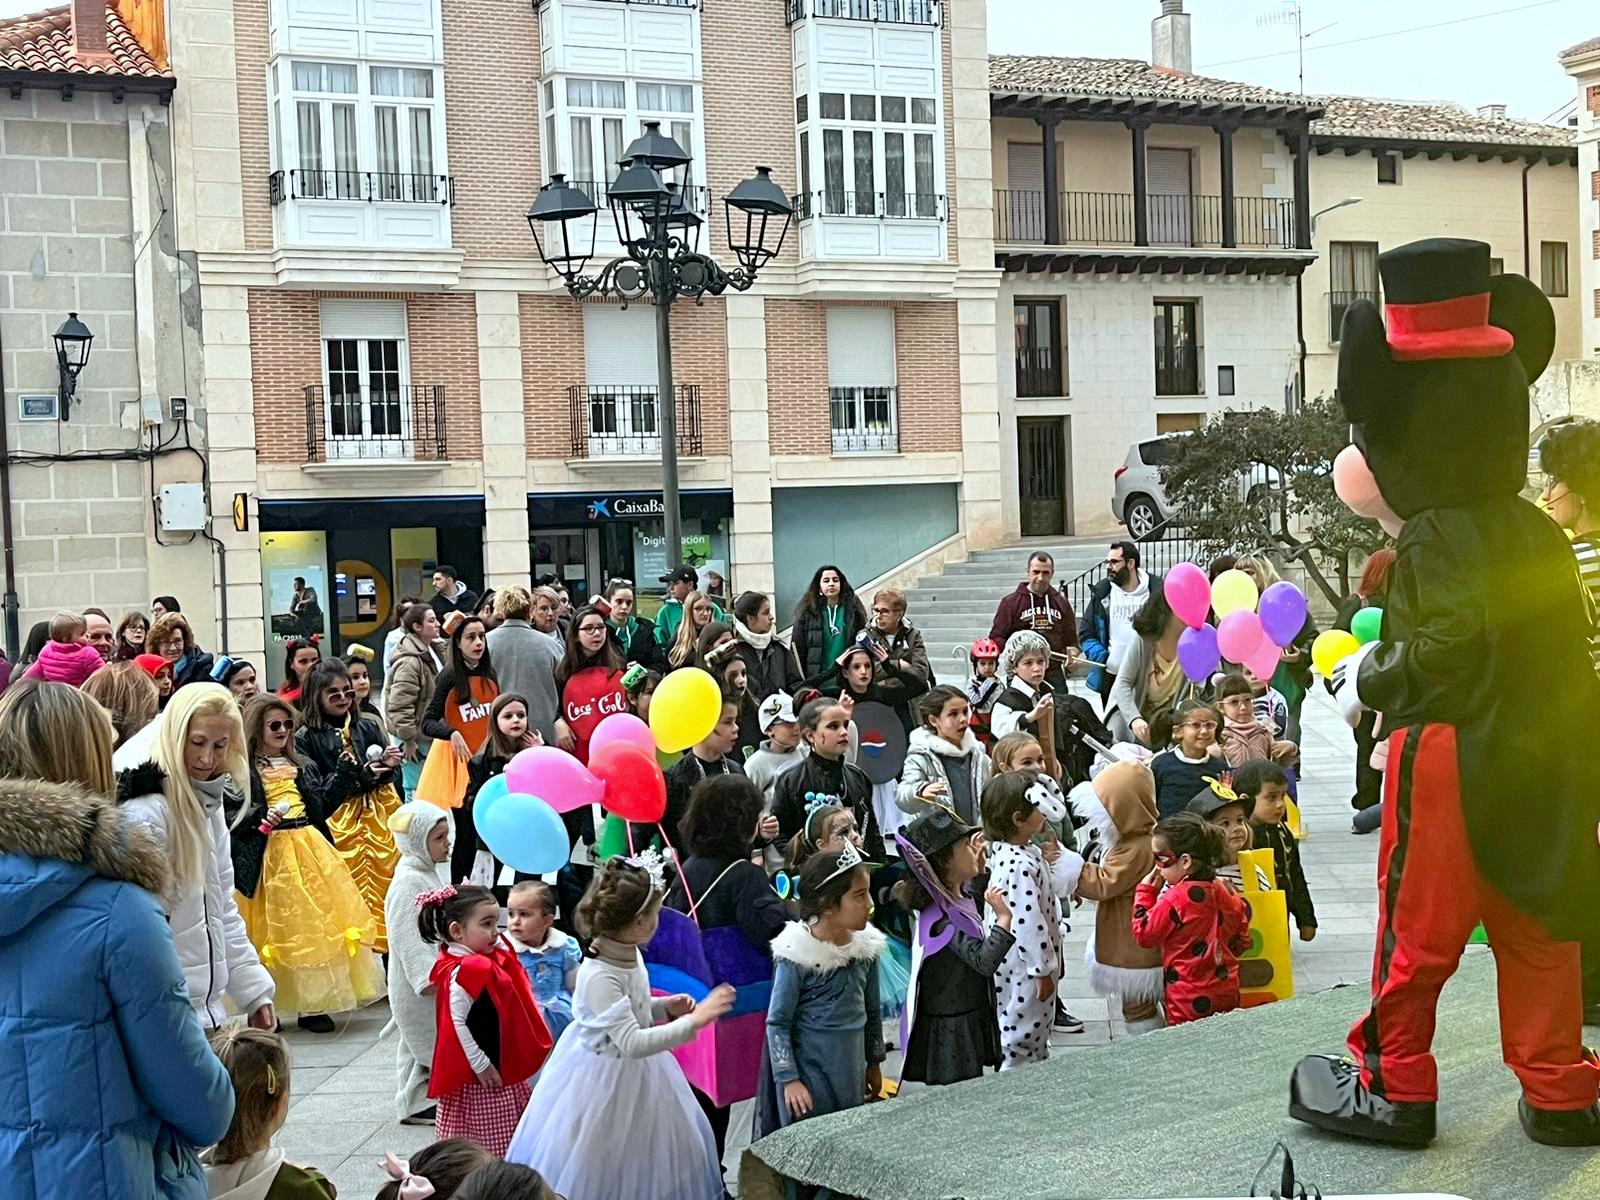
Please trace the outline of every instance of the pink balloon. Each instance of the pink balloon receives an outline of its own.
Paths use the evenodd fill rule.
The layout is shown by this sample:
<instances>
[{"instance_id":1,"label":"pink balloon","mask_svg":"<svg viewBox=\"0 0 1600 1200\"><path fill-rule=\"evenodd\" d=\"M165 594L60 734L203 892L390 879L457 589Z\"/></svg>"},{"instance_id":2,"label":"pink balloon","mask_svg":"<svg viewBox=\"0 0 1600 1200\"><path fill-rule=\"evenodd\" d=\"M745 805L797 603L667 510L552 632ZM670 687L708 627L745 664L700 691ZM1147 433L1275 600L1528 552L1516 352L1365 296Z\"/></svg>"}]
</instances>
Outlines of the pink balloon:
<instances>
[{"instance_id":1,"label":"pink balloon","mask_svg":"<svg viewBox=\"0 0 1600 1200\"><path fill-rule=\"evenodd\" d=\"M1246 663L1259 652L1261 643L1266 640L1259 616L1254 612L1240 610L1229 614L1223 618L1218 628L1217 642L1222 656L1231 662Z\"/></svg>"},{"instance_id":2,"label":"pink balloon","mask_svg":"<svg viewBox=\"0 0 1600 1200\"><path fill-rule=\"evenodd\" d=\"M1244 663L1257 678L1264 681L1269 681L1278 667L1283 651L1267 637L1263 637L1253 656Z\"/></svg>"},{"instance_id":3,"label":"pink balloon","mask_svg":"<svg viewBox=\"0 0 1600 1200\"><path fill-rule=\"evenodd\" d=\"M537 746L520 751L507 765L505 773L512 791L532 795L544 801L559 814L575 810L600 801L604 794L604 784L572 755L555 747Z\"/></svg>"},{"instance_id":4,"label":"pink balloon","mask_svg":"<svg viewBox=\"0 0 1600 1200\"><path fill-rule=\"evenodd\" d=\"M1198 629L1205 622L1210 609L1210 584L1204 572L1193 563L1183 562L1172 567L1166 575L1163 584L1164 594L1174 613L1191 629Z\"/></svg>"},{"instance_id":5,"label":"pink balloon","mask_svg":"<svg viewBox=\"0 0 1600 1200\"><path fill-rule=\"evenodd\" d=\"M590 756L605 745L620 741L634 745L653 757L656 751L654 737L647 723L632 713L615 713L600 720L593 733L590 742Z\"/></svg>"}]
</instances>

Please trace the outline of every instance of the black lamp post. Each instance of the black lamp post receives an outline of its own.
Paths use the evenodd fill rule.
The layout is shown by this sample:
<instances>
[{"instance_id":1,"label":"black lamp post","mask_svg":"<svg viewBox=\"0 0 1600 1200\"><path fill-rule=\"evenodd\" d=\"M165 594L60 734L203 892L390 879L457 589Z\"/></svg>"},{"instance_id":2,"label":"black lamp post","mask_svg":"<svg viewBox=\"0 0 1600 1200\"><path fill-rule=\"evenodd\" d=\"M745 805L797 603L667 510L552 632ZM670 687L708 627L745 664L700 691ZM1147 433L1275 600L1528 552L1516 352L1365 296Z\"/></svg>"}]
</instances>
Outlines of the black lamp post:
<instances>
[{"instance_id":1,"label":"black lamp post","mask_svg":"<svg viewBox=\"0 0 1600 1200\"><path fill-rule=\"evenodd\" d=\"M58 361L61 419L67 418L75 393L78 378L88 360L94 335L78 317L77 312L70 312L68 318L53 335Z\"/></svg>"},{"instance_id":2,"label":"black lamp post","mask_svg":"<svg viewBox=\"0 0 1600 1200\"><path fill-rule=\"evenodd\" d=\"M656 311L659 423L662 447L664 529L669 570L681 564L682 551L677 458L677 417L670 342L670 309L676 297L687 296L702 304L704 296L750 289L758 272L780 251L793 215L792 205L763 165L725 197L728 248L740 265L728 270L698 250L703 219L694 211L686 190L663 180L661 172L689 167L691 160L683 148L652 121L625 151L618 177L608 186L606 200L625 252L591 276L582 273L593 256L598 210L594 200L559 174L552 175L526 214L541 260L562 278L570 295L578 299L598 294L618 297L623 307L648 295Z\"/></svg>"}]
</instances>

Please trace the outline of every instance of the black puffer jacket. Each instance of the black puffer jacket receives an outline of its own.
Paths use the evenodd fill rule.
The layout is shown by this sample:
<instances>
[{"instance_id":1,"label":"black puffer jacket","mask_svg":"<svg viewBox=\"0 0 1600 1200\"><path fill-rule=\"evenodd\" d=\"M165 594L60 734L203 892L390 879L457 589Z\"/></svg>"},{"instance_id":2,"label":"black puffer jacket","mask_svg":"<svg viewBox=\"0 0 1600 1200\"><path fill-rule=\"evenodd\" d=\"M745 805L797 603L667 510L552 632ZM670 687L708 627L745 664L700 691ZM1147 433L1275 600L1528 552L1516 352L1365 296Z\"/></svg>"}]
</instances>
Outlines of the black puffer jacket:
<instances>
[{"instance_id":1,"label":"black puffer jacket","mask_svg":"<svg viewBox=\"0 0 1600 1200\"><path fill-rule=\"evenodd\" d=\"M296 746L303 768L308 763L318 773L324 820L344 804L368 793L397 778L395 769L376 766L368 757L370 747L387 748L387 741L374 720L362 717L356 724L353 736L353 760L345 755L343 728L338 726L302 727L296 732Z\"/></svg>"},{"instance_id":2,"label":"black puffer jacket","mask_svg":"<svg viewBox=\"0 0 1600 1200\"><path fill-rule=\"evenodd\" d=\"M801 673L794 656L787 645L774 635L765 648L759 649L740 638L735 653L747 666L747 690L757 704L779 691L793 696L801 681Z\"/></svg>"}]
</instances>

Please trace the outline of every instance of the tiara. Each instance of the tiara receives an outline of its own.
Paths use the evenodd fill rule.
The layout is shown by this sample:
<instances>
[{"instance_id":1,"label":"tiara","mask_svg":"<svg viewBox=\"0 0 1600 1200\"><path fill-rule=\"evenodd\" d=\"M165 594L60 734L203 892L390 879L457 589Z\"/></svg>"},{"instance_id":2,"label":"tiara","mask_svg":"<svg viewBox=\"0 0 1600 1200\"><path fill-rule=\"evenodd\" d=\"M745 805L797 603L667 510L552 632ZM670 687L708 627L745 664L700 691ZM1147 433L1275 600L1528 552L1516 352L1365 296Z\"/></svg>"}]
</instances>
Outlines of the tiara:
<instances>
[{"instance_id":1,"label":"tiara","mask_svg":"<svg viewBox=\"0 0 1600 1200\"><path fill-rule=\"evenodd\" d=\"M652 846L633 856L626 857L622 860L633 868L645 871L649 877L651 886L639 911L640 915L649 908L654 899L656 892L665 891L666 861L658 849Z\"/></svg>"},{"instance_id":2,"label":"tiara","mask_svg":"<svg viewBox=\"0 0 1600 1200\"><path fill-rule=\"evenodd\" d=\"M865 864L865 860L855 846L853 842L846 840L843 848L840 852L835 869L823 880L819 886L825 886L835 878L853 871Z\"/></svg>"}]
</instances>

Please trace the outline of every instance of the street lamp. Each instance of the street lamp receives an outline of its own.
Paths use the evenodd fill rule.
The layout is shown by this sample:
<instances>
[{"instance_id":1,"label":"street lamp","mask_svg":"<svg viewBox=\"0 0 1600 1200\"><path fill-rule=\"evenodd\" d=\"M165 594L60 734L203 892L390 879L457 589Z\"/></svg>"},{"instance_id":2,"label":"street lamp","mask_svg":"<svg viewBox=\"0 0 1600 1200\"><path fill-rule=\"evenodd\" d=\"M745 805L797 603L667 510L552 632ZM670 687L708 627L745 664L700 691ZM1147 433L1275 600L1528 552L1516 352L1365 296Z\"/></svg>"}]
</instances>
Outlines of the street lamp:
<instances>
[{"instance_id":1,"label":"street lamp","mask_svg":"<svg viewBox=\"0 0 1600 1200\"><path fill-rule=\"evenodd\" d=\"M1359 196L1350 196L1313 214L1310 219L1310 234L1314 239L1318 220L1321 216L1341 208L1361 203L1363 198Z\"/></svg>"},{"instance_id":2,"label":"street lamp","mask_svg":"<svg viewBox=\"0 0 1600 1200\"><path fill-rule=\"evenodd\" d=\"M670 343L670 309L676 297L688 296L700 304L705 296L750 289L759 271L779 253L794 215L791 203L763 165L725 197L728 248L739 265L729 270L697 250L704 220L695 212L688 187L663 180L662 172L688 169L692 159L679 143L661 131L661 122L650 121L619 159L620 172L607 189L606 201L625 253L589 276L583 273L593 255L598 210L594 200L559 174L552 175L526 214L541 260L557 273L574 299L610 294L626 305L648 295L655 309L663 483L664 529L669 570L680 565L682 552L677 455L677 418Z\"/></svg>"},{"instance_id":3,"label":"street lamp","mask_svg":"<svg viewBox=\"0 0 1600 1200\"><path fill-rule=\"evenodd\" d=\"M58 363L61 418L66 419L75 394L78 378L88 360L94 335L78 317L77 312L70 312L68 318L53 335Z\"/></svg>"}]
</instances>

